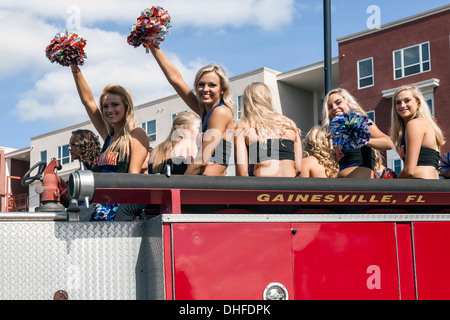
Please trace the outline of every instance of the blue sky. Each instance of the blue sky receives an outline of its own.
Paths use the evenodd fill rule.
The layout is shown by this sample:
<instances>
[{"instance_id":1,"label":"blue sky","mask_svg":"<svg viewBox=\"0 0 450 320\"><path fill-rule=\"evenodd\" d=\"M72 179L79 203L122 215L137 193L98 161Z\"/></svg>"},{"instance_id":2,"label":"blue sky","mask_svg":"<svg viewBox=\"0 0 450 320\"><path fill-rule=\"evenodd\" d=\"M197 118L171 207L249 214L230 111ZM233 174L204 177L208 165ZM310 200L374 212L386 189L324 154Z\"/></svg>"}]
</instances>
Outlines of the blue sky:
<instances>
[{"instance_id":1,"label":"blue sky","mask_svg":"<svg viewBox=\"0 0 450 320\"><path fill-rule=\"evenodd\" d=\"M0 32L2 40L0 44L0 96L2 115L0 122L0 146L20 149L30 146L30 138L87 120L84 109L79 101L69 68L50 63L45 56L45 48L56 33L67 27L87 40L86 50L87 58L82 70L97 99L106 83L118 83L131 90L136 105L174 93L150 54L146 54L144 49L131 47L125 42L131 26L144 8L159 5L168 10L172 17L170 33L160 46L179 68L188 83L192 83L196 71L203 65L214 62L222 65L230 77L264 67L284 72L323 60L323 37L322 0L163 0L155 2L136 0L13 0L2 0L0 4ZM379 7L381 25L448 4L448 0L379 0L332 0L332 29L333 57L338 55L337 38L367 29L373 12L366 12L371 5Z\"/></svg>"}]
</instances>

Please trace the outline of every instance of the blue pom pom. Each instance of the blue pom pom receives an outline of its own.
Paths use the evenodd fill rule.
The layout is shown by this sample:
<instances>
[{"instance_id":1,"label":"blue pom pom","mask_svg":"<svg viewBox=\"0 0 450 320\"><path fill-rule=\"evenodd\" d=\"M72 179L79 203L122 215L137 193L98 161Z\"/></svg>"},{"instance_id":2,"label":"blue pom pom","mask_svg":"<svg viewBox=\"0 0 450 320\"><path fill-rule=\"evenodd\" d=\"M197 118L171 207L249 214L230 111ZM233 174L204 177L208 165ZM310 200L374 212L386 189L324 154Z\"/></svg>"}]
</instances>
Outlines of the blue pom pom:
<instances>
[{"instance_id":1,"label":"blue pom pom","mask_svg":"<svg viewBox=\"0 0 450 320\"><path fill-rule=\"evenodd\" d=\"M438 171L439 170L445 170L445 172L448 172L450 168L450 153L445 153L441 158L439 165Z\"/></svg>"},{"instance_id":2,"label":"blue pom pom","mask_svg":"<svg viewBox=\"0 0 450 320\"><path fill-rule=\"evenodd\" d=\"M372 125L367 116L356 112L352 110L352 111L336 117L330 122L331 137L333 141L333 145L337 148L339 148L344 151L361 148L363 146L370 140L370 133L367 128Z\"/></svg>"},{"instance_id":3,"label":"blue pom pom","mask_svg":"<svg viewBox=\"0 0 450 320\"><path fill-rule=\"evenodd\" d=\"M96 208L95 212L93 216L93 219L97 221L113 221L118 208L119 204L96 204Z\"/></svg>"}]
</instances>

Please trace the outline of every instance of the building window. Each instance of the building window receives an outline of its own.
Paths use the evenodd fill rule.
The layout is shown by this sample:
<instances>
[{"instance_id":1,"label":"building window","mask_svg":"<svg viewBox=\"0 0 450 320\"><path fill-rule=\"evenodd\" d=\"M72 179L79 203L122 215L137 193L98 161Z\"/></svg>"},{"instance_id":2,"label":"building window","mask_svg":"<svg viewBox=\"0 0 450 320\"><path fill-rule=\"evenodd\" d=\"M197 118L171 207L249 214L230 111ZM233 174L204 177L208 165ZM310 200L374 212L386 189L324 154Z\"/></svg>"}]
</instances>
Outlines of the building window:
<instances>
[{"instance_id":1,"label":"building window","mask_svg":"<svg viewBox=\"0 0 450 320\"><path fill-rule=\"evenodd\" d=\"M428 98L427 95L424 94L426 101L430 109L431 114L434 118L435 116L434 99L433 97Z\"/></svg>"},{"instance_id":2,"label":"building window","mask_svg":"<svg viewBox=\"0 0 450 320\"><path fill-rule=\"evenodd\" d=\"M150 141L156 141L156 120L152 120L144 123L142 123L142 127L147 133L148 137Z\"/></svg>"},{"instance_id":3,"label":"building window","mask_svg":"<svg viewBox=\"0 0 450 320\"><path fill-rule=\"evenodd\" d=\"M40 161L44 161L47 162L47 150L43 150L45 151L41 151L40 154Z\"/></svg>"},{"instance_id":4,"label":"building window","mask_svg":"<svg viewBox=\"0 0 450 320\"><path fill-rule=\"evenodd\" d=\"M373 86L374 84L374 79L373 62L373 58L369 58L362 60L358 61L358 89L361 89Z\"/></svg>"},{"instance_id":5,"label":"building window","mask_svg":"<svg viewBox=\"0 0 450 320\"><path fill-rule=\"evenodd\" d=\"M65 144L67 145L59 146L58 149L58 161L61 165L69 163L74 161L71 158L71 156L69 150L69 144Z\"/></svg>"},{"instance_id":6,"label":"building window","mask_svg":"<svg viewBox=\"0 0 450 320\"><path fill-rule=\"evenodd\" d=\"M430 50L429 41L424 43L420 44L398 50L393 52L394 58L394 79L398 79L420 73L426 72L431 70L430 54Z\"/></svg>"},{"instance_id":7,"label":"building window","mask_svg":"<svg viewBox=\"0 0 450 320\"><path fill-rule=\"evenodd\" d=\"M237 109L236 116L238 120L240 119L243 111L243 105L242 100L243 96L241 95L240 94L237 98Z\"/></svg>"},{"instance_id":8,"label":"building window","mask_svg":"<svg viewBox=\"0 0 450 320\"><path fill-rule=\"evenodd\" d=\"M183 111L176 113L172 114L171 121L172 121L171 124L173 124L173 121L176 116L181 113L186 112L187 111Z\"/></svg>"},{"instance_id":9,"label":"building window","mask_svg":"<svg viewBox=\"0 0 450 320\"><path fill-rule=\"evenodd\" d=\"M398 175L400 174L403 168L403 161L400 159L396 159L394 160L393 161L393 168L394 172Z\"/></svg>"},{"instance_id":10,"label":"building window","mask_svg":"<svg viewBox=\"0 0 450 320\"><path fill-rule=\"evenodd\" d=\"M368 111L366 112L369 119L373 121L375 124L375 110L370 110L372 111Z\"/></svg>"}]
</instances>

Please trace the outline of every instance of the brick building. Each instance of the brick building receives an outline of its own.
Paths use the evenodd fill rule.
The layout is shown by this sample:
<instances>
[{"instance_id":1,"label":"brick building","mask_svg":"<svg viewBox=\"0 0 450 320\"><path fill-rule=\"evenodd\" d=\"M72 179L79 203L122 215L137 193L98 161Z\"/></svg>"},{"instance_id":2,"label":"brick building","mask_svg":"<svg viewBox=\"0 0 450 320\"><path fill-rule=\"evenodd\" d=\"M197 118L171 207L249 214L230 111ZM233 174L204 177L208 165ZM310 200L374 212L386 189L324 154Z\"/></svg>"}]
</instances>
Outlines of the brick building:
<instances>
[{"instance_id":1,"label":"brick building","mask_svg":"<svg viewBox=\"0 0 450 320\"><path fill-rule=\"evenodd\" d=\"M0 147L0 212L17 211L27 211L28 209L29 190L27 186L21 186L21 179L30 168L30 164L29 160L31 148L17 149Z\"/></svg>"},{"instance_id":2,"label":"brick building","mask_svg":"<svg viewBox=\"0 0 450 320\"><path fill-rule=\"evenodd\" d=\"M339 82L341 87L350 91L374 120L379 128L385 133L389 134L391 115L391 99L397 87L407 84L415 84L420 88L431 106L432 112L444 133L448 142L441 148L441 153L450 152L450 16L450 4L442 7L386 24L377 29L363 31L337 39L339 46ZM386 156L388 166L400 171L402 164L395 151L389 151Z\"/></svg>"}]
</instances>

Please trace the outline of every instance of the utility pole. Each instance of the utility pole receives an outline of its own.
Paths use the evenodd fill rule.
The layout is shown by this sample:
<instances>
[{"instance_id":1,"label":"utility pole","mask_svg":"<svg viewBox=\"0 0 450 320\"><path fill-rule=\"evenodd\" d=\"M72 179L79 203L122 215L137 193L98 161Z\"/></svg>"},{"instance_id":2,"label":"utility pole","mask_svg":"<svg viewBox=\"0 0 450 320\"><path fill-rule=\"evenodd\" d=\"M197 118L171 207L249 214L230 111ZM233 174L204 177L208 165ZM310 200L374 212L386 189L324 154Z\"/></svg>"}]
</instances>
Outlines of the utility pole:
<instances>
[{"instance_id":1,"label":"utility pole","mask_svg":"<svg viewBox=\"0 0 450 320\"><path fill-rule=\"evenodd\" d=\"M324 78L325 80L324 85L325 95L332 89L332 59L331 54L332 56L331 37L331 0L323 0L324 16Z\"/></svg>"}]
</instances>

